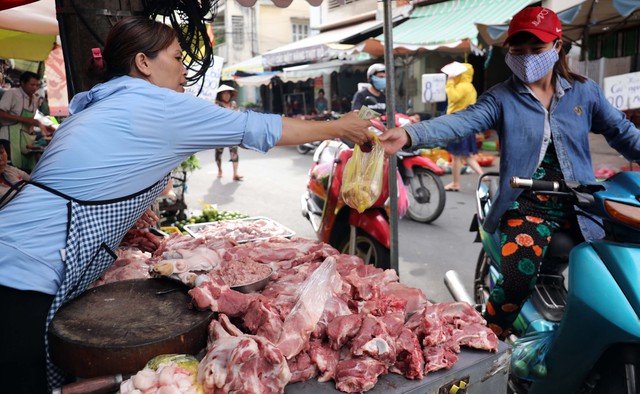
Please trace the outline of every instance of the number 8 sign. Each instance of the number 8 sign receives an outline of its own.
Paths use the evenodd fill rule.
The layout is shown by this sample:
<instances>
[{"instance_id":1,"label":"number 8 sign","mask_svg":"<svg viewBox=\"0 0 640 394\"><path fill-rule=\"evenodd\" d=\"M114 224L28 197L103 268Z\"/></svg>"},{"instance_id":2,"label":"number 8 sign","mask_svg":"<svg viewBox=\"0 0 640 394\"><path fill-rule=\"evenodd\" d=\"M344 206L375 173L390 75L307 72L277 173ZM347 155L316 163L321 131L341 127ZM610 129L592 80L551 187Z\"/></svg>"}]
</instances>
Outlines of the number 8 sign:
<instances>
[{"instance_id":1,"label":"number 8 sign","mask_svg":"<svg viewBox=\"0 0 640 394\"><path fill-rule=\"evenodd\" d=\"M445 90L446 82L446 75L442 73L436 73L432 74L422 74L422 92L421 97L423 103L428 103L441 102L446 101L446 94Z\"/></svg>"}]
</instances>

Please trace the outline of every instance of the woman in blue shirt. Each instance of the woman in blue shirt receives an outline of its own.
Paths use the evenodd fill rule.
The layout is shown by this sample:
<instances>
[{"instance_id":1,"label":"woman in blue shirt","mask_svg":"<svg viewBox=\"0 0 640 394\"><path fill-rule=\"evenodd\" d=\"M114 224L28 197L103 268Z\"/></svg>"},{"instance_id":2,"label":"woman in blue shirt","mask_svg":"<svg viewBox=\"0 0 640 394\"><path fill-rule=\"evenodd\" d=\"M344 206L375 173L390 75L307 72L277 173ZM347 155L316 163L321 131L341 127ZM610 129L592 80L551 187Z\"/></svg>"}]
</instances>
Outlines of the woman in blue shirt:
<instances>
[{"instance_id":1,"label":"woman in blue shirt","mask_svg":"<svg viewBox=\"0 0 640 394\"><path fill-rule=\"evenodd\" d=\"M50 389L58 387L61 381L59 372L47 357L45 337L46 329L60 305L79 295L114 261L113 252L126 232L141 217L166 184L169 172L189 156L201 150L240 145L245 148L265 152L276 145L296 145L311 141L344 137L364 144L370 137L369 123L352 113L334 122L312 122L250 112L241 113L221 108L184 92L186 70L182 62L182 51L173 30L166 25L142 18L131 18L120 21L111 29L103 53L104 66L100 70L104 83L74 97L70 105L72 116L62 124L32 174L31 180L0 211L0 294L2 317L0 321L0 380L4 391L14 393L36 393L46 391L45 366Z\"/></svg>"},{"instance_id":2,"label":"woman in blue shirt","mask_svg":"<svg viewBox=\"0 0 640 394\"><path fill-rule=\"evenodd\" d=\"M559 229L572 229L574 235L588 239L601 237L600 229L582 216L577 217L573 207L552 199L508 187L511 176L549 180L563 179L584 182L595 180L589 150L588 131L603 135L611 146L629 159L640 159L640 131L606 100L602 91L595 82L569 71L562 45L562 26L556 14L547 8L529 7L516 14L511 21L505 45L509 48L505 61L515 76L483 93L476 103L465 110L413 125L389 130L380 137L387 153L391 154L404 147L425 147L442 146L453 140L459 140L470 134L490 129L497 129L500 142L500 189L485 220L484 229L493 233L497 228L501 234L501 279L490 295L485 316L491 329L502 338L507 336L524 300L528 297L544 254L554 232Z\"/></svg>"}]
</instances>

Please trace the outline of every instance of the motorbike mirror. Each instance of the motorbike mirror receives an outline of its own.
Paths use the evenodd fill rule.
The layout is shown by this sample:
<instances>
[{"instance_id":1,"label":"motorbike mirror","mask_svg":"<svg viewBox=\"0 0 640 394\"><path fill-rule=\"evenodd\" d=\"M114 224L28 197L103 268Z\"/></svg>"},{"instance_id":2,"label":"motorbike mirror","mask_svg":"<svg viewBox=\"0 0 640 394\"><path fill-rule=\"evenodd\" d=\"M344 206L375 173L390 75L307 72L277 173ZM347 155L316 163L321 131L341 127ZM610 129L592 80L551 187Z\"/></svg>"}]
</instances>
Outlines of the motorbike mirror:
<instances>
[{"instance_id":1,"label":"motorbike mirror","mask_svg":"<svg viewBox=\"0 0 640 394\"><path fill-rule=\"evenodd\" d=\"M369 120L372 122L372 127L380 131L380 132L384 132L386 129L381 119L379 118L373 118Z\"/></svg>"}]
</instances>

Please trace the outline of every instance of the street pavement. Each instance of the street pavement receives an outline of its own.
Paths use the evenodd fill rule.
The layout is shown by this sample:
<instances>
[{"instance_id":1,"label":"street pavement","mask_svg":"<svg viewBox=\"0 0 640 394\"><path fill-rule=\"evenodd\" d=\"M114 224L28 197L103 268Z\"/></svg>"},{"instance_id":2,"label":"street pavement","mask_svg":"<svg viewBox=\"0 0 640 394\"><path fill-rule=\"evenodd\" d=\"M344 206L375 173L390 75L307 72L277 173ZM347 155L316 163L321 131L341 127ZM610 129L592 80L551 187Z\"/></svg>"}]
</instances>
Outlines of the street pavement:
<instances>
[{"instance_id":1,"label":"street pavement","mask_svg":"<svg viewBox=\"0 0 640 394\"><path fill-rule=\"evenodd\" d=\"M217 170L214 160L214 151L206 151L198 154L202 168L189 175L187 192L185 198L190 212L199 213L202 209L202 204L216 204L221 210L236 210L251 216L266 216L292 229L299 236L316 240L315 234L307 220L301 216L300 197L305 190L308 171L312 165L312 154L301 155L292 147L277 147L265 154L240 149L239 173L245 177L241 182L233 181L231 167L226 148L223 157L223 178L217 178ZM451 298L443 283L444 273L451 268L457 270L468 291L471 291L474 270L481 244L474 243L474 234L468 231L475 210L474 191L477 179L476 174L466 174L462 176L461 192L447 192L445 209L441 217L431 224L416 223L405 217L399 221L399 267L401 282L422 289L430 300L447 301ZM591 135L591 139L594 167L610 166L616 169L629 163L609 147L601 136ZM492 167L484 168L488 171L498 171L498 158ZM450 175L442 178L444 185L450 181Z\"/></svg>"}]
</instances>

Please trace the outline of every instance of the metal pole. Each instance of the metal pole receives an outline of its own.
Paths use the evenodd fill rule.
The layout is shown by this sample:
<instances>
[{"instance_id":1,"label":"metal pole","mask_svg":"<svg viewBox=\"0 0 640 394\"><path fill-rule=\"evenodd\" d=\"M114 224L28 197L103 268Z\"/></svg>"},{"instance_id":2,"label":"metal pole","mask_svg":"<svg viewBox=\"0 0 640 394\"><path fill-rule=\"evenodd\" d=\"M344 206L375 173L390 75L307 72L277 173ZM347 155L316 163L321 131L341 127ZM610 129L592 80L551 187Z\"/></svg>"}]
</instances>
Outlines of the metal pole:
<instances>
[{"instance_id":1,"label":"metal pole","mask_svg":"<svg viewBox=\"0 0 640 394\"><path fill-rule=\"evenodd\" d=\"M387 127L391 128L395 127L395 78L392 31L393 27L392 18L392 0L383 0L384 8L383 33L384 35L386 79L386 88L387 101L386 105L387 119ZM399 269L398 226L398 209L397 168L397 161L395 156L389 158L388 172L390 201L390 267L400 274Z\"/></svg>"}]
</instances>

